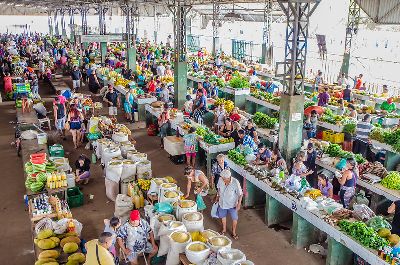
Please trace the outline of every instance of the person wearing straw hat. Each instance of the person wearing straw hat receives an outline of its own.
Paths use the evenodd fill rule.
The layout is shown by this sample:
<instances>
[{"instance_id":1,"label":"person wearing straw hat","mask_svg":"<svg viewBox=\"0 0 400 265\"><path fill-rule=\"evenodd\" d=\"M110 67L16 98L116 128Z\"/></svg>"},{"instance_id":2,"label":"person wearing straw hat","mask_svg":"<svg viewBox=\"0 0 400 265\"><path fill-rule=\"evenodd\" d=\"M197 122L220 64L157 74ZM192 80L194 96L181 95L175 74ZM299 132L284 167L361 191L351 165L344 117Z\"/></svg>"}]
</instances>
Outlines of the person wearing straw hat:
<instances>
[{"instance_id":1,"label":"person wearing straw hat","mask_svg":"<svg viewBox=\"0 0 400 265\"><path fill-rule=\"evenodd\" d=\"M236 231L238 220L238 212L240 209L243 196L243 192L241 187L239 181L231 176L231 171L228 169L224 169L220 174L220 178L218 182L217 187L218 192L215 200L218 204L217 214L219 218L221 218L222 225L222 229L221 234L226 234L226 218L228 214L232 217L232 237L237 240L238 236Z\"/></svg>"},{"instance_id":2,"label":"person wearing straw hat","mask_svg":"<svg viewBox=\"0 0 400 265\"><path fill-rule=\"evenodd\" d=\"M150 264L151 259L158 252L158 248L155 242L154 237L153 231L151 230L150 226L146 220L140 218L140 214L138 210L133 210L130 214L129 220L118 229L117 234L117 240L118 244L127 260L129 261L131 265L138 265L138 256L141 254L149 254L146 264Z\"/></svg>"}]
</instances>

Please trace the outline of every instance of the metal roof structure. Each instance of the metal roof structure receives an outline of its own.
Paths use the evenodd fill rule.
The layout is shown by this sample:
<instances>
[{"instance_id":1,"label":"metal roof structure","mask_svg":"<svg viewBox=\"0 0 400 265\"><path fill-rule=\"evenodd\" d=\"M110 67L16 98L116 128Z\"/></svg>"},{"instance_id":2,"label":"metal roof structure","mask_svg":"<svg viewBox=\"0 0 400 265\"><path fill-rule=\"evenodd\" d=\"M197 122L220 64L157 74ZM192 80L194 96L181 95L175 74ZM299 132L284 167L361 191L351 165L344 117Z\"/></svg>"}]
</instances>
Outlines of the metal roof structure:
<instances>
[{"instance_id":1,"label":"metal roof structure","mask_svg":"<svg viewBox=\"0 0 400 265\"><path fill-rule=\"evenodd\" d=\"M400 0L355 0L360 6L363 11L371 18L374 23L381 24L400 24Z\"/></svg>"}]
</instances>

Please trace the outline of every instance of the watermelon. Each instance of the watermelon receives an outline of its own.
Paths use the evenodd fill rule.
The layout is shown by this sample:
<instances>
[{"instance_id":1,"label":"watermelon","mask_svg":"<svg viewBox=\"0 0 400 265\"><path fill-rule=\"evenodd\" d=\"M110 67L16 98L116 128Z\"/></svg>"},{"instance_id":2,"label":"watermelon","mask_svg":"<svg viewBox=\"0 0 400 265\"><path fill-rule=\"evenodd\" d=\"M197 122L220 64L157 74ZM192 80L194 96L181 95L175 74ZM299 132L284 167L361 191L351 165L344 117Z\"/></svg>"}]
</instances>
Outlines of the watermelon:
<instances>
[{"instance_id":1,"label":"watermelon","mask_svg":"<svg viewBox=\"0 0 400 265\"><path fill-rule=\"evenodd\" d=\"M28 189L30 189L31 184L35 181L31 178L29 177L28 177L25 182L25 187Z\"/></svg>"},{"instance_id":2,"label":"watermelon","mask_svg":"<svg viewBox=\"0 0 400 265\"><path fill-rule=\"evenodd\" d=\"M36 177L36 180L40 182L47 182L47 174L42 172L40 173L38 173Z\"/></svg>"},{"instance_id":3,"label":"watermelon","mask_svg":"<svg viewBox=\"0 0 400 265\"><path fill-rule=\"evenodd\" d=\"M46 185L42 182L35 181L37 182L33 182L30 186L30 190L33 192L37 192L41 191L44 187Z\"/></svg>"}]
</instances>

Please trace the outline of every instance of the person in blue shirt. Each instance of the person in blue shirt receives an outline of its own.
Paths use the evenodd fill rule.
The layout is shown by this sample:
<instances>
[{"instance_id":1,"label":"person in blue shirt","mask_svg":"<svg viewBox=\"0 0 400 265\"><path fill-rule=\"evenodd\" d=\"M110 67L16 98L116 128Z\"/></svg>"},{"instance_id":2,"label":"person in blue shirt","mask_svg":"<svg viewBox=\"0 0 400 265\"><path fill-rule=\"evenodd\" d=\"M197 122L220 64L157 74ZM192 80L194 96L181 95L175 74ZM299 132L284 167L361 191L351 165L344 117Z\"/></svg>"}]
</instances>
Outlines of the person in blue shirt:
<instances>
[{"instance_id":1,"label":"person in blue shirt","mask_svg":"<svg viewBox=\"0 0 400 265\"><path fill-rule=\"evenodd\" d=\"M209 79L208 75L205 79L205 81L203 83L203 87L206 91L208 96L209 95L211 94L210 87L211 89L211 84L209 80Z\"/></svg>"},{"instance_id":2,"label":"person in blue shirt","mask_svg":"<svg viewBox=\"0 0 400 265\"><path fill-rule=\"evenodd\" d=\"M277 87L276 83L275 85L273 81L269 81L271 82L268 82L266 88L266 92L273 94L275 90Z\"/></svg>"},{"instance_id":3,"label":"person in blue shirt","mask_svg":"<svg viewBox=\"0 0 400 265\"><path fill-rule=\"evenodd\" d=\"M201 123L202 123L202 117L206 112L207 104L207 100L203 93L203 91L202 89L198 89L197 91L196 98L194 104L193 118L194 118L196 122Z\"/></svg>"},{"instance_id":4,"label":"person in blue shirt","mask_svg":"<svg viewBox=\"0 0 400 265\"><path fill-rule=\"evenodd\" d=\"M211 90L210 96L215 99L218 98L218 91L219 89L216 83L217 82L213 82L210 90Z\"/></svg>"},{"instance_id":5,"label":"person in blue shirt","mask_svg":"<svg viewBox=\"0 0 400 265\"><path fill-rule=\"evenodd\" d=\"M266 147L267 146L263 143L260 143L258 146L258 151L256 155L256 160L252 163L255 165L268 165L269 162L271 162L272 153L270 149Z\"/></svg>"},{"instance_id":6,"label":"person in blue shirt","mask_svg":"<svg viewBox=\"0 0 400 265\"><path fill-rule=\"evenodd\" d=\"M144 73L140 73L138 76L137 81L138 86L141 88L143 88L145 85L145 79L146 79L144 75L142 74Z\"/></svg>"},{"instance_id":7,"label":"person in blue shirt","mask_svg":"<svg viewBox=\"0 0 400 265\"><path fill-rule=\"evenodd\" d=\"M253 149L253 150L257 149L257 147L252 137L248 135L246 135L244 130L242 129L241 128L238 132L238 133L240 140L240 144L245 147L249 147Z\"/></svg>"},{"instance_id":8,"label":"person in blue shirt","mask_svg":"<svg viewBox=\"0 0 400 265\"><path fill-rule=\"evenodd\" d=\"M192 66L194 71L197 72L199 69L199 65L197 61L198 60L194 60Z\"/></svg>"}]
</instances>

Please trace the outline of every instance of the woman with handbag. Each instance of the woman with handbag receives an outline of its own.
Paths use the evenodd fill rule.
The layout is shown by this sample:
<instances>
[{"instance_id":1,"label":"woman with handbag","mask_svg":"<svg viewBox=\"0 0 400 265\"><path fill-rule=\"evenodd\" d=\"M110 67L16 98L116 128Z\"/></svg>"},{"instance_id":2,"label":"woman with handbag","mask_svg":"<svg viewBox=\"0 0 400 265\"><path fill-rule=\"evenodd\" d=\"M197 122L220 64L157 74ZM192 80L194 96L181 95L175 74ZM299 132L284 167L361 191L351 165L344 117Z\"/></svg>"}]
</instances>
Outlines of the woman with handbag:
<instances>
[{"instance_id":1,"label":"woman with handbag","mask_svg":"<svg viewBox=\"0 0 400 265\"><path fill-rule=\"evenodd\" d=\"M75 104L72 104L69 111L66 126L66 130L67 128L71 132L75 149L77 149L79 146L81 135L79 134L81 134L80 130L82 126L82 122L84 118L81 112L77 109Z\"/></svg>"}]
</instances>

